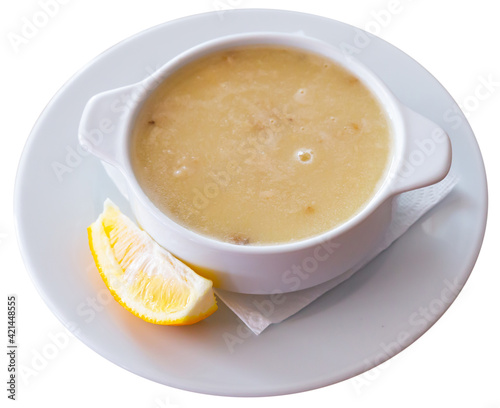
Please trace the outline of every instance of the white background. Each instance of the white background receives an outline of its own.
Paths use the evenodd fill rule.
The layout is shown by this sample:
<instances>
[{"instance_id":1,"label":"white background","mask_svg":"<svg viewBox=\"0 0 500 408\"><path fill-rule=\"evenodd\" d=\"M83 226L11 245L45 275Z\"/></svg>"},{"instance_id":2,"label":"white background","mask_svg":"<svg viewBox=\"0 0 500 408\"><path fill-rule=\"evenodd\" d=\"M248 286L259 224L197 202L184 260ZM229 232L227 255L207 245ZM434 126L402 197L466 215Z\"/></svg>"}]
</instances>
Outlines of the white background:
<instances>
[{"instance_id":1,"label":"white background","mask_svg":"<svg viewBox=\"0 0 500 408\"><path fill-rule=\"evenodd\" d=\"M6 325L6 295L14 292L19 298L18 322L19 364L30 367L35 356L49 343L56 344L57 351L46 366L19 379L16 404L21 407L51 406L58 407L116 406L125 407L192 407L201 405L222 407L279 406L357 407L362 406L414 407L429 406L500 408L500 318L500 280L498 261L498 238L495 246L494 236L499 227L499 185L497 180L500 160L498 148L500 105L500 8L497 1L399 0L401 12L390 15L390 21L378 22L377 17L396 0L330 1L323 0L290 1L215 0L179 1L151 0L129 1L67 0L29 42L16 47L8 40L9 33L20 33L24 18L30 19L42 9L38 0L3 1L0 7L1 61L0 90L0 238L1 280L0 320ZM421 339L397 356L366 374L322 389L288 396L253 399L209 396L177 390L143 379L105 360L66 332L38 295L23 265L17 246L13 219L12 196L17 165L23 146L38 116L50 99L69 77L98 54L125 38L154 25L191 14L222 8L284 8L326 16L362 28L367 28L404 51L426 67L464 108L482 151L489 179L490 209L487 232L481 254L466 286L449 310ZM494 81L493 91L473 105L475 91L481 80L491 77ZM6 389L7 361L2 351L2 389ZM0 406L6 406L6 391L2 391ZM6 343L6 329L2 328L2 343Z\"/></svg>"}]
</instances>

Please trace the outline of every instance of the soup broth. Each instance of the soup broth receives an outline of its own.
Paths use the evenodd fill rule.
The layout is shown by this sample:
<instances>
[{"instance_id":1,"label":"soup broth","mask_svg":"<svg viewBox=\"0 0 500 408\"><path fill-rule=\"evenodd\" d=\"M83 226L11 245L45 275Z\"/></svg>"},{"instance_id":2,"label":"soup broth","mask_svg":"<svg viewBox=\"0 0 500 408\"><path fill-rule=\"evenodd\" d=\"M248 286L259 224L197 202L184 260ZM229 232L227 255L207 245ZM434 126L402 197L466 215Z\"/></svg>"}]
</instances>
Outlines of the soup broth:
<instances>
[{"instance_id":1,"label":"soup broth","mask_svg":"<svg viewBox=\"0 0 500 408\"><path fill-rule=\"evenodd\" d=\"M391 145L391 129L383 108L364 84L344 68L322 56L292 48L262 45L236 48L211 54L188 64L169 76L147 99L137 117L133 133L132 161L136 178L146 194L157 207L175 221L189 229L216 239L237 244L259 245L292 242L323 233L353 217L371 200L384 176L390 159Z\"/></svg>"}]
</instances>

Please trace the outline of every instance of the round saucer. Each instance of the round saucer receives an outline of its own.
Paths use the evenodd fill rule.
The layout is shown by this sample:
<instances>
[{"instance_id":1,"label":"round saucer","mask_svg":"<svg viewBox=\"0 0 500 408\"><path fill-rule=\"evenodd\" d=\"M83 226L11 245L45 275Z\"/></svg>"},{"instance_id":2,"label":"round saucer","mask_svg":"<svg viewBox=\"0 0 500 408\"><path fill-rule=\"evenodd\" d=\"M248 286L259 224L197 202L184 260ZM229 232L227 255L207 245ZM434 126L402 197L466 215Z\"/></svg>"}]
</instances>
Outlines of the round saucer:
<instances>
[{"instance_id":1,"label":"round saucer","mask_svg":"<svg viewBox=\"0 0 500 408\"><path fill-rule=\"evenodd\" d=\"M56 316L82 341L102 356L136 374L173 387L211 394L238 396L264 396L304 391L341 381L363 372L386 360L412 343L437 321L456 297L468 278L479 252L485 228L487 208L487 188L482 159L474 136L465 118L451 97L432 75L411 58L393 46L354 27L322 17L286 11L248 9L201 14L166 23L138 34L118 44L99 56L67 82L51 101L38 120L26 144L19 167L15 192L15 215L20 247L27 268L39 292ZM91 95L141 80L172 57L198 43L215 37L251 31L301 32L340 47L358 58L380 76L403 103L439 124L449 133L453 148L453 171L461 178L454 191L368 266L300 312L256 337L219 301L219 311L199 324L183 327L156 326L137 319L112 300L95 267L88 248L86 228L100 214L105 197L110 197L130 216L130 209L107 176L99 161L78 147L77 130L83 108Z\"/></svg>"}]
</instances>

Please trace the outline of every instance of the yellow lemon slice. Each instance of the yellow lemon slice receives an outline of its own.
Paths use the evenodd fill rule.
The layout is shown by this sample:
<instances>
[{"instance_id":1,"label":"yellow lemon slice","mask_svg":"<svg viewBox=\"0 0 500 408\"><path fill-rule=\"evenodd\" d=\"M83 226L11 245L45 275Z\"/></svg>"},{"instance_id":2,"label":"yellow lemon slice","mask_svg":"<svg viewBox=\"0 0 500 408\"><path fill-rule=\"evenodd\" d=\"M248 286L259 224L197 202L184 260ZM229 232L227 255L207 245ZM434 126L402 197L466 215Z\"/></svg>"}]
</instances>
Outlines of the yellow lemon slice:
<instances>
[{"instance_id":1,"label":"yellow lemon slice","mask_svg":"<svg viewBox=\"0 0 500 408\"><path fill-rule=\"evenodd\" d=\"M197 322L207 317L217 310L217 306L211 281L200 276L157 244L147 233L139 229L129 218L122 214L117 206L107 199L104 204L104 211L88 229L89 244L96 265L106 285L116 300L129 311L142 319L156 324L171 325L185 325Z\"/></svg>"}]
</instances>

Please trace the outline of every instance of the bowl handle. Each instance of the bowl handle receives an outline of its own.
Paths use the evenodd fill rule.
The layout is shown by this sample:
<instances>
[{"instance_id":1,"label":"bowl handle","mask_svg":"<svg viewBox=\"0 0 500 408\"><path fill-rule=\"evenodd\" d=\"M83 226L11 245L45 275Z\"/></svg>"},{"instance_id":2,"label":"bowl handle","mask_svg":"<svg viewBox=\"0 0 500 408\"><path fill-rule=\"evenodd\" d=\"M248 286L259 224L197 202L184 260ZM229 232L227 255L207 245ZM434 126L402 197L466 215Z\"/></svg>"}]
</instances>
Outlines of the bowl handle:
<instances>
[{"instance_id":1,"label":"bowl handle","mask_svg":"<svg viewBox=\"0 0 500 408\"><path fill-rule=\"evenodd\" d=\"M392 193L397 194L427 186L436 183L444 178L450 169L452 157L452 151L450 139L444 130L434 122L414 111L402 105L401 107L407 139L402 152L401 161L392 177L394 178L393 183Z\"/></svg>"},{"instance_id":2,"label":"bowl handle","mask_svg":"<svg viewBox=\"0 0 500 408\"><path fill-rule=\"evenodd\" d=\"M83 148L102 160L121 169L126 159L126 142L128 119L132 109L131 101L137 90L137 84L106 91L93 96L87 103L81 117L78 133L79 142Z\"/></svg>"}]
</instances>

